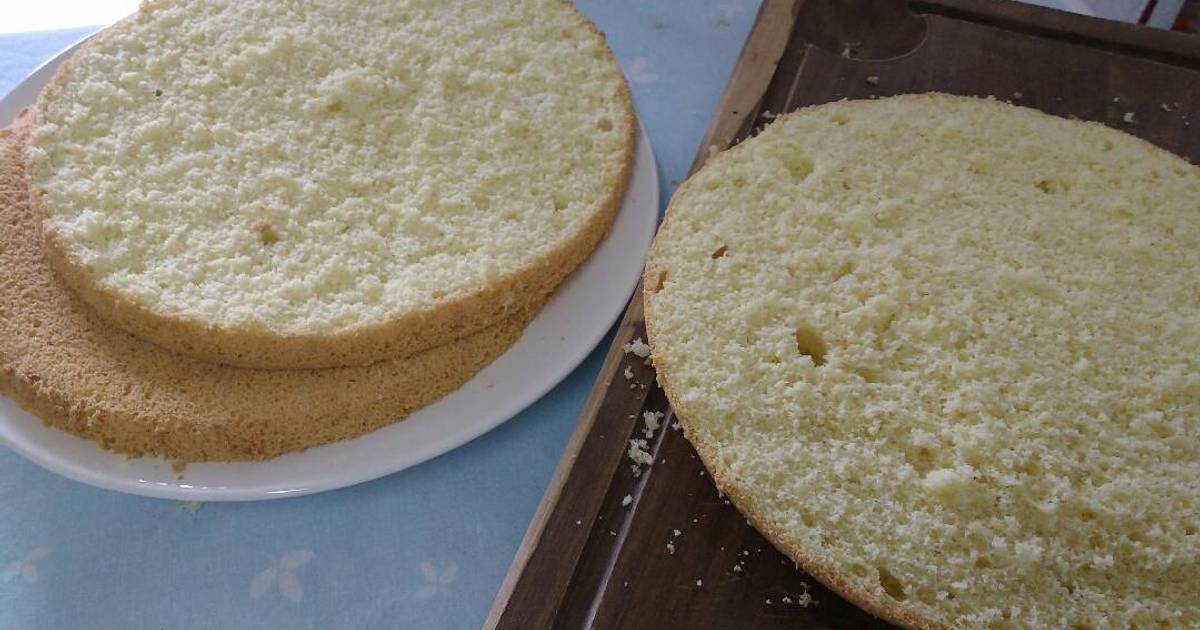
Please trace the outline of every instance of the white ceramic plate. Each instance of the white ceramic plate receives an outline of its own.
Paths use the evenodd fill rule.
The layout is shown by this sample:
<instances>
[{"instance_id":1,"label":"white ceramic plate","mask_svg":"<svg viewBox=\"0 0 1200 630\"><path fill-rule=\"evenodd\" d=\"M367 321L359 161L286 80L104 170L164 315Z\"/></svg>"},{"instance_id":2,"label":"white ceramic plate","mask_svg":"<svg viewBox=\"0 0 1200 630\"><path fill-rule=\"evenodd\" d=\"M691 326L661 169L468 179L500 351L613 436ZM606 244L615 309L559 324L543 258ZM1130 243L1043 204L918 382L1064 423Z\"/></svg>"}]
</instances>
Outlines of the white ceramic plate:
<instances>
[{"instance_id":1,"label":"white ceramic plate","mask_svg":"<svg viewBox=\"0 0 1200 630\"><path fill-rule=\"evenodd\" d=\"M399 422L356 438L261 462L189 464L179 476L164 459L144 457L131 460L104 450L94 443L48 427L7 398L0 397L0 438L8 447L49 470L97 487L148 496L197 501L250 500L295 496L348 486L393 473L458 447L504 422L545 394L575 368L599 342L624 309L635 286L656 224L658 204L657 168L650 143L643 129L639 134L635 162L627 196L608 237L579 269L563 284L513 347L455 392ZM76 48L77 43L40 67L0 101L0 120L6 125L20 109L32 103L59 63Z\"/></svg>"}]
</instances>

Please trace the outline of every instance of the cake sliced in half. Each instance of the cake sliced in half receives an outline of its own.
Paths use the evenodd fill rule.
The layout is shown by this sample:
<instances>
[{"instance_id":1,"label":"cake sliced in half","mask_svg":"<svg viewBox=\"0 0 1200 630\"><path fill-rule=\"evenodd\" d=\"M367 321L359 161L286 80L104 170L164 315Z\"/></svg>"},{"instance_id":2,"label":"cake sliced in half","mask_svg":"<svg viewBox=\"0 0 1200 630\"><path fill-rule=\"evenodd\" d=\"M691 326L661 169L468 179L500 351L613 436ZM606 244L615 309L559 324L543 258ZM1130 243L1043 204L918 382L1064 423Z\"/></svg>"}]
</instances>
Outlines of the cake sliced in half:
<instances>
[{"instance_id":1,"label":"cake sliced in half","mask_svg":"<svg viewBox=\"0 0 1200 630\"><path fill-rule=\"evenodd\" d=\"M1063 119L993 101L932 94L821 105L783 116L759 135L713 158L675 194L645 271L646 320L657 373L686 431L718 485L772 542L822 582L876 615L917 628L1104 628L1200 626L1200 267L1200 169L1139 139L1100 125Z\"/></svg>"},{"instance_id":2,"label":"cake sliced in half","mask_svg":"<svg viewBox=\"0 0 1200 630\"><path fill-rule=\"evenodd\" d=\"M101 34L64 64L37 103L35 128L28 152L34 203L45 216L45 238L51 261L62 278L106 320L171 350L205 360L250 367L293 368L362 365L447 343L539 303L603 238L622 200L633 149L635 119L624 79L601 34L570 4L559 0L359 3L340 1L285 3L268 0L175 0L145 3L139 13Z\"/></svg>"},{"instance_id":3,"label":"cake sliced in half","mask_svg":"<svg viewBox=\"0 0 1200 630\"><path fill-rule=\"evenodd\" d=\"M131 455L156 455L183 461L258 460L338 440L355 437L397 421L458 388L516 341L538 305L523 309L496 324L455 341L408 357L364 366L307 370L267 370L230 367L181 357L109 325L60 282L49 265L41 245L38 213L28 205L21 146L29 134L26 123L11 129L0 129L0 219L6 228L0 233L0 265L6 280L0 286L0 390L52 426L92 440L109 449Z\"/></svg>"}]
</instances>

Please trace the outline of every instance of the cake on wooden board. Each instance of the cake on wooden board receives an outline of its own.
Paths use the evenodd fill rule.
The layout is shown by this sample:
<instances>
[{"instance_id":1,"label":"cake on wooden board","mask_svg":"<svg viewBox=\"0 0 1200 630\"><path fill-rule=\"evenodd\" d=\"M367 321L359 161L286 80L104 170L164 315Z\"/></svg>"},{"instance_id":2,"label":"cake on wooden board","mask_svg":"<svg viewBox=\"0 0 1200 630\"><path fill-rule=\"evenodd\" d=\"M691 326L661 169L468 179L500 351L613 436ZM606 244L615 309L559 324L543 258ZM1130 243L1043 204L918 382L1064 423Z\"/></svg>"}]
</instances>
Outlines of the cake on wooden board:
<instances>
[{"instance_id":1,"label":"cake on wooden board","mask_svg":"<svg viewBox=\"0 0 1200 630\"><path fill-rule=\"evenodd\" d=\"M714 157L676 193L652 249L644 277L646 320L657 373L689 437L718 484L764 535L821 581L867 610L909 627L1193 627L1200 624L1200 600L1195 597L1200 546L1200 169L1141 140L1101 125L1072 121L993 101L931 94L819 105L782 117L756 137Z\"/></svg>"}]
</instances>

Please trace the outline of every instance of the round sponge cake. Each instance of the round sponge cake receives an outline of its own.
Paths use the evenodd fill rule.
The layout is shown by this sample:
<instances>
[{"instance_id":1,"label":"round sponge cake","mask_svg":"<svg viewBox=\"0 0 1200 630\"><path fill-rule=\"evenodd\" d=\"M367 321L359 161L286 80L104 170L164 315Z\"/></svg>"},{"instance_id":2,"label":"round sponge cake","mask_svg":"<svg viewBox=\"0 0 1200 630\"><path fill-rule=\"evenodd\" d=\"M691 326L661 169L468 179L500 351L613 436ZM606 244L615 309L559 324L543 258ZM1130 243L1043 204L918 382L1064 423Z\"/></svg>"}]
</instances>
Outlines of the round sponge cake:
<instances>
[{"instance_id":1,"label":"round sponge cake","mask_svg":"<svg viewBox=\"0 0 1200 630\"><path fill-rule=\"evenodd\" d=\"M1197 573L1200 569L1200 169L1141 140L1100 125L1067 120L993 101L936 94L823 104L782 117L756 137L713 158L677 192L654 244L645 277L646 319L659 379L717 484L768 538L824 583L869 611L905 625L926 628L1048 628L1198 627Z\"/></svg>"},{"instance_id":2,"label":"round sponge cake","mask_svg":"<svg viewBox=\"0 0 1200 630\"><path fill-rule=\"evenodd\" d=\"M463 338L404 359L383 361L371 365L315 370L270 370L229 367L182 357L110 326L60 283L43 253L37 212L29 206L21 155L29 125L23 124L14 130L0 129L0 263L6 278L0 285L0 390L51 425L92 440L112 450L133 455L153 454L186 461L258 460L336 440L354 437L398 420L460 386L517 339L537 304Z\"/></svg>"},{"instance_id":3,"label":"round sponge cake","mask_svg":"<svg viewBox=\"0 0 1200 630\"><path fill-rule=\"evenodd\" d=\"M46 217L45 234L51 262L67 284L106 319L161 346L199 358L240 366L286 368L361 365L447 343L540 302L601 240L621 202L633 149L635 120L625 81L603 38L571 4L559 0L359 3L256 0L180 0L145 4L139 13L96 38L69 60L40 97L28 155L34 200Z\"/></svg>"}]
</instances>

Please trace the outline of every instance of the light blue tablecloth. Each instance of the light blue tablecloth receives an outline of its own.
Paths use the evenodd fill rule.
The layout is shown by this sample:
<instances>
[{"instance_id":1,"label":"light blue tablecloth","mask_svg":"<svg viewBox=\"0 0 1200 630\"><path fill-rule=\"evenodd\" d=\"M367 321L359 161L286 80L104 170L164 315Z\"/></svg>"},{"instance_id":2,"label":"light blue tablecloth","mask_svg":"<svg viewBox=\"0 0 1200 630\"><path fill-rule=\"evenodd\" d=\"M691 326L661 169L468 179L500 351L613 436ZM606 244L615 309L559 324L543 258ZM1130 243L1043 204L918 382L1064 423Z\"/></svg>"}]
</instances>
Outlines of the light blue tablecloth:
<instances>
[{"instance_id":1,"label":"light blue tablecloth","mask_svg":"<svg viewBox=\"0 0 1200 630\"><path fill-rule=\"evenodd\" d=\"M51 474L0 447L0 628L117 628L121 629L232 628L471 628L481 624L570 434L608 346L606 339L577 370L544 398L496 430L462 448L407 471L349 489L307 497L260 503L194 505L140 498L94 489ZM658 154L663 203L684 175L757 9L758 0L578 0L580 7L604 30L628 76L638 109ZM0 36L0 94L8 92L31 68L92 29Z\"/></svg>"}]
</instances>

